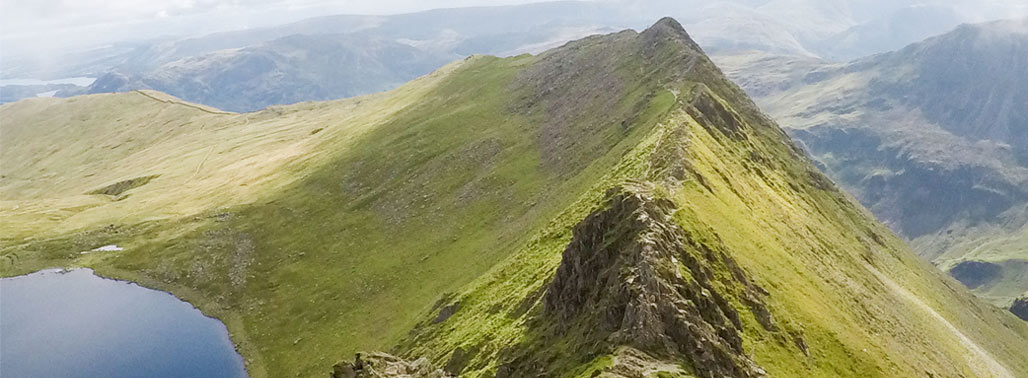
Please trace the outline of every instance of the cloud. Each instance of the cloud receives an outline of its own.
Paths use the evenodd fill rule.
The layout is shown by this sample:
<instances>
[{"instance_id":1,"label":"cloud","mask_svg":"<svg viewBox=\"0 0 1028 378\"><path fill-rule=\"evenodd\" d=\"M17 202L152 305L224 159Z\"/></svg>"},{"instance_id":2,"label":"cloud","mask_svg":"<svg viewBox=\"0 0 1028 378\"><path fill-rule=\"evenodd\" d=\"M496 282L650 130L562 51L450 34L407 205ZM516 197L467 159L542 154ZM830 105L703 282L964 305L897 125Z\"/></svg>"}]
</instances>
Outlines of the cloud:
<instances>
[{"instance_id":1,"label":"cloud","mask_svg":"<svg viewBox=\"0 0 1028 378\"><path fill-rule=\"evenodd\" d=\"M0 44L3 55L36 54L56 50L79 49L126 39L145 39L171 35L180 36L198 35L221 31L267 26L297 21L306 18L331 14L389 14L411 12L435 8L528 3L543 0L390 0L351 0L341 1L319 0L33 0L29 1L5 0L0 3Z\"/></svg>"}]
</instances>

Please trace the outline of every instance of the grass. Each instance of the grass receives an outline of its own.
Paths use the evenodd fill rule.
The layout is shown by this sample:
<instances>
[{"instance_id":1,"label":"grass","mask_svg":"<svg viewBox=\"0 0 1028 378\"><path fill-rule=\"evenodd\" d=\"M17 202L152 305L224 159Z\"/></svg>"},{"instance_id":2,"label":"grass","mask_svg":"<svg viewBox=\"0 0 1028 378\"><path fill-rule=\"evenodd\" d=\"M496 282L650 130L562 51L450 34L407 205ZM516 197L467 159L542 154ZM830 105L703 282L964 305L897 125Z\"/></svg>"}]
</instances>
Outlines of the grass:
<instances>
[{"instance_id":1,"label":"grass","mask_svg":"<svg viewBox=\"0 0 1028 378\"><path fill-rule=\"evenodd\" d=\"M654 150L673 131L681 132L683 149L660 154L683 164L692 176L683 182L670 179L661 193L680 206L675 221L707 242L720 239L749 274L770 292L769 305L785 334L765 331L750 314L743 317L744 348L773 376L889 376L956 371L975 373L955 335L922 316L914 304L884 288L869 266L908 290L1016 373L1028 372L1023 356L1028 327L1011 316L989 308L917 259L898 240L816 172L765 117L700 54L661 39L651 44L633 32L582 41L540 56L473 57L387 93L331 102L301 104L245 114L226 114L137 93L25 101L1 107L4 164L0 274L10 276L55 266L87 266L102 274L169 291L225 322L253 377L319 376L356 350L391 350L410 357L424 356L442 367L456 347L475 352L465 373L471 377L491 374L511 347L538 341L530 322L575 224L602 204L605 190L626 180L656 180ZM587 374L618 359L617 347L584 348L571 337L558 344L532 346L554 358L552 367L566 376ZM717 117L736 117L744 123L741 133L727 133L723 124L701 123L687 103L701 90L727 110ZM119 181L160 174L119 202L82 194ZM459 301L459 310L445 322L431 323L441 307ZM117 243L124 251L79 255L79 251ZM809 357L783 336L795 333L807 341ZM544 135L570 136L554 147Z\"/></svg>"},{"instance_id":2,"label":"grass","mask_svg":"<svg viewBox=\"0 0 1028 378\"><path fill-rule=\"evenodd\" d=\"M743 266L769 291L772 310L789 334L801 335L809 349L809 357L778 335L763 330L751 316L744 316L745 348L771 376L918 376L927 371L942 375L955 370L969 376L989 374L975 367L977 357L958 340L964 336L986 349L1016 375L1025 370L1023 346L1028 327L1010 315L975 300L967 291L917 258L901 242L850 199L818 176L767 122L750 117L752 129L745 140L739 142L702 126L686 114L674 113L660 122L688 129L689 161L702 179L687 180L681 187L670 187L674 199L682 208L678 221L686 229L724 242ZM424 356L442 365L456 347L480 349L465 376L491 376L500 366L507 346L532 344L536 334L531 321L540 293L560 262L560 254L569 241L572 226L600 205L604 190L624 180L645 178L660 136L660 130L644 139L616 168L528 242L515 255L449 300L461 304L459 312L442 324L422 323L398 349L411 358ZM613 355L577 355L584 349L573 340L540 347L543 361L562 361L549 367L559 376L573 376L595 370L589 366L608 364ZM881 277L901 284L962 333L954 334L907 297L882 286ZM753 161L754 151L764 160Z\"/></svg>"},{"instance_id":3,"label":"grass","mask_svg":"<svg viewBox=\"0 0 1028 378\"><path fill-rule=\"evenodd\" d=\"M993 67L994 61L1017 61L1016 52L1002 44L1024 42L1019 35L976 45L976 54L965 54L966 38L993 26L977 25L930 39L899 51L843 64L820 62L812 59L749 53L720 57L735 81L742 83L764 109L801 141L829 175L912 245L919 254L944 269L966 260L985 259L1002 262L1007 272L995 288L975 289L976 295L1001 306L1028 289L1028 272L1022 262L1028 259L1026 234L1028 194L1028 167L1025 163L1024 133L995 130L1015 130L1004 125L1008 122L1025 124L1024 113L1004 111L994 102L983 101L980 91L990 91L986 98L1017 99L1020 92L1002 92L1015 75L1005 71L1017 66L1002 65ZM949 56L969 56L968 64L952 64ZM990 250L988 258L978 254Z\"/></svg>"},{"instance_id":4,"label":"grass","mask_svg":"<svg viewBox=\"0 0 1028 378\"><path fill-rule=\"evenodd\" d=\"M5 215L4 275L15 275L50 266L90 266L100 274L131 280L170 291L226 322L253 376L319 375L337 359L359 349L385 349L411 329L421 312L445 292L454 291L506 256L529 232L553 216L611 166L655 120L658 110L671 104L673 95L638 91L617 97L616 117L640 119L637 128L603 120L604 127L566 151L576 156L575 149L601 151L574 173L541 164L538 130L545 114L510 107L525 95L511 91L516 75L538 58L525 56L508 60L480 56L387 94L330 103L308 104L241 115L212 114L132 94L77 98L95 105L132 101L142 113L196 112L224 123L214 127L196 120L192 134L173 135L166 141L147 141L123 159L158 152L194 158L155 157L137 164L161 176L122 201L92 205L59 220L35 212ZM36 189L47 183L28 180L10 186L25 199L11 203L10 208L47 201ZM37 170L62 170L62 174L92 177L86 171L112 162L102 161L93 166L22 163ZM78 258L77 253L96 243L118 243L122 252ZM185 151L183 138L226 141L215 146L197 145ZM3 110L11 125L28 121L20 118L25 110ZM117 160L119 156L101 155L84 148L83 155ZM163 118L149 124L136 119L140 126L163 127ZM43 231L54 224L69 231L50 233ZM67 106L29 103L22 107ZM106 127L100 122L88 121L87 126Z\"/></svg>"}]
</instances>

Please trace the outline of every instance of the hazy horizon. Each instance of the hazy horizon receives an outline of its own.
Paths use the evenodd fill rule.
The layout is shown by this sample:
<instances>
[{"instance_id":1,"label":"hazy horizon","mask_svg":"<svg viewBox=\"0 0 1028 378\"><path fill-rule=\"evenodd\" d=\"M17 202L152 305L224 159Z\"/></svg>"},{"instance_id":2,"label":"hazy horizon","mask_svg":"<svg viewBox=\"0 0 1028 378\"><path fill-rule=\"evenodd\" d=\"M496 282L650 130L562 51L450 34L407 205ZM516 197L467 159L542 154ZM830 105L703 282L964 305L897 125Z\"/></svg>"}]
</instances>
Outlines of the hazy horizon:
<instances>
[{"instance_id":1,"label":"hazy horizon","mask_svg":"<svg viewBox=\"0 0 1028 378\"><path fill-rule=\"evenodd\" d=\"M142 41L168 37L190 37L219 32L269 27L294 22L313 17L341 14L376 15L392 15L444 8L457 8L477 6L496 6L548 2L553 0L392 0L388 1L350 0L342 2L322 0L175 0L167 1L145 0L88 0L69 2L58 0L41 0L30 2L2 1L0 9L0 56L15 57L47 55L62 52L91 49L108 44L129 41Z\"/></svg>"},{"instance_id":2,"label":"hazy horizon","mask_svg":"<svg viewBox=\"0 0 1028 378\"><path fill-rule=\"evenodd\" d=\"M315 17L344 14L367 15L390 15L444 8L514 5L549 2L553 0L429 0L425 1L405 0L382 1L358 0L339 2L323 0L173 0L169 1L87 0L69 3L59 0L43 0L31 2L3 1L0 5L0 62L7 72L0 71L0 77L7 79L54 79L11 76L11 66L61 67L75 60L73 53L90 51L115 44L127 44L195 37L221 32L255 29L287 24ZM620 10L625 19L670 16L678 18L702 45L727 43L720 38L728 35L728 44L738 43L740 32L751 42L765 39L802 55L816 55L807 51L809 40L844 32L847 28L866 27L859 33L892 33L878 25L865 26L861 23L890 17L901 9L931 8L936 10L936 16L915 20L928 34L910 36L903 44L946 30L961 23L1028 17L1028 4L1019 0L896 0L838 0L813 2L800 0L721 0L712 2L693 0L571 0L584 2L607 3ZM884 51L898 46L889 46L878 51Z\"/></svg>"}]
</instances>

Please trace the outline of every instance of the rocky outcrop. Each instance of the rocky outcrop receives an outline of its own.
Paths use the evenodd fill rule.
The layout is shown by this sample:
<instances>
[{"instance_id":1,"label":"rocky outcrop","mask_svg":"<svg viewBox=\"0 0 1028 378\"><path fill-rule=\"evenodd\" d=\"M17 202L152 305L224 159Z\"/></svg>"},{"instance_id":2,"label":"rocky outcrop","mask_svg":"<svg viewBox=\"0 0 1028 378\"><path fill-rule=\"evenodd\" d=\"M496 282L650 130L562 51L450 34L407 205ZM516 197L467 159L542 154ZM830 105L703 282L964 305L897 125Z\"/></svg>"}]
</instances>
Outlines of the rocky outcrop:
<instances>
[{"instance_id":1,"label":"rocky outcrop","mask_svg":"<svg viewBox=\"0 0 1028 378\"><path fill-rule=\"evenodd\" d=\"M441 378L451 376L442 370L435 368L424 357L413 361L407 361L389 354L376 352L361 358L359 364L355 361L354 363L342 361L334 365L330 378Z\"/></svg>"},{"instance_id":2,"label":"rocky outcrop","mask_svg":"<svg viewBox=\"0 0 1028 378\"><path fill-rule=\"evenodd\" d=\"M742 119L717 99L706 86L700 86L696 91L692 100L686 108L686 111L703 126L711 131L718 130L724 134L738 138L742 137L740 131L743 124Z\"/></svg>"},{"instance_id":3,"label":"rocky outcrop","mask_svg":"<svg viewBox=\"0 0 1028 378\"><path fill-rule=\"evenodd\" d=\"M686 361L700 377L755 377L765 374L744 352L740 333L742 327L738 313L731 303L734 298L750 307L758 320L769 330L778 328L762 300L767 293L748 279L746 273L719 247L698 241L671 219L676 207L672 201L653 195L651 185L632 183L610 190L606 205L589 216L574 228L573 239L563 253L563 260L544 298L543 317L553 323L557 333L584 333L618 346L627 346L654 356Z\"/></svg>"},{"instance_id":4,"label":"rocky outcrop","mask_svg":"<svg viewBox=\"0 0 1028 378\"><path fill-rule=\"evenodd\" d=\"M1014 301L1011 306L1009 310L1017 316L1023 320L1028 321L1028 291Z\"/></svg>"}]
</instances>

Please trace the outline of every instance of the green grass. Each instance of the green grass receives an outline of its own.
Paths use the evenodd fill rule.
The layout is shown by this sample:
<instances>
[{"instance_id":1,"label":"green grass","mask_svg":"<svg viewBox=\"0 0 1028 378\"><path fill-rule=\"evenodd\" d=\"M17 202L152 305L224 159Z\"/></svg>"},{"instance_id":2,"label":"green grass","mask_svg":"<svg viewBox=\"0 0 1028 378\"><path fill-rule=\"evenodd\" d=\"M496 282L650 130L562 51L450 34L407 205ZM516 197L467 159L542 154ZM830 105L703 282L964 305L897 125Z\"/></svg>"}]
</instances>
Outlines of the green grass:
<instances>
[{"instance_id":1,"label":"green grass","mask_svg":"<svg viewBox=\"0 0 1028 378\"><path fill-rule=\"evenodd\" d=\"M744 317L745 348L773 376L917 376L929 371L939 375L955 371L968 375L983 375L975 354L959 341L963 336L985 349L1017 376L1028 369L1022 356L1028 327L1016 319L973 298L967 291L917 258L900 241L849 198L830 185L785 142L781 134L765 122L750 116L752 130L742 142L701 127L685 114L674 114L660 122L688 128L689 162L704 179L687 181L683 186L670 188L682 209L678 220L684 228L723 242L733 251L733 255L770 293L771 310L790 335L802 335L811 355L802 354L789 340L761 329L752 317ZM533 345L532 308L538 308L538 293L556 269L573 225L598 206L604 190L624 180L646 178L650 156L661 136L656 132L641 143L622 163L504 263L449 301L461 303L461 311L442 324L422 324L398 349L411 358L423 356L442 364L456 347L480 349L466 376L491 376L501 362L506 345ZM571 377L581 372L577 364L588 367L610 357L577 354L572 342L538 346L551 360L566 363L548 366ZM882 279L896 282L917 297L916 302L883 284ZM932 312L961 331L953 334ZM755 150L764 160L753 160Z\"/></svg>"},{"instance_id":2,"label":"green grass","mask_svg":"<svg viewBox=\"0 0 1028 378\"><path fill-rule=\"evenodd\" d=\"M576 122L601 125L564 152L587 157L570 172L541 163L539 135L546 103L564 94L542 97L539 105L512 111L511 106L535 94L516 91L515 76L538 58L524 56L511 59L477 57L439 74L404 87L388 95L323 104L302 105L245 115L213 115L237 123L220 126L242 140L243 131L265 130L270 141L258 147L243 143L194 152L200 159L156 171L162 175L113 207L89 208L59 222L69 228L88 210L112 216L52 237L41 231L51 219L12 226L31 240L7 239L4 250L6 276L52 266L90 266L103 275L125 278L170 291L226 322L253 376L318 376L338 358L357 350L388 348L413 326L421 312L445 292L454 291L512 252L532 229L540 227L613 165L673 102L672 94L635 90L641 83L627 81L626 94L615 97L614 113L595 120L583 115ZM247 154L270 171L254 170L238 183L212 175L200 192L180 188L174 195L195 206L145 203L149 194L167 194L176 185L189 185L195 170L225 171L251 168L230 158ZM126 251L81 257L76 253L98 243L118 242ZM227 190L240 190L244 194L230 200L192 197ZM127 94L79 99L75 101L147 101ZM125 213L171 214L140 222ZM36 166L39 170L61 168L69 174L89 167ZM274 160L284 149L296 153L291 160ZM363 102L371 109L348 109L349 105ZM146 150L181 144L169 139L166 146L139 147ZM417 102L404 99L404 95L417 92ZM33 181L17 189L31 193ZM17 205L39 201L29 196ZM378 114L384 106L390 117ZM310 129L325 129L311 136Z\"/></svg>"},{"instance_id":3,"label":"green grass","mask_svg":"<svg viewBox=\"0 0 1028 378\"><path fill-rule=\"evenodd\" d=\"M993 125L1004 122L1025 123L1024 115L999 111L995 102L982 101L976 92L1003 87L1009 80L1003 70L1012 66L983 69L992 59L975 59L976 65L952 64L936 57L966 55L956 52L971 45L961 42L966 35L956 32L920 43L911 48L845 64L829 63L806 58L747 53L718 57L733 78L755 95L758 103L797 139L804 142L810 154L822 164L824 171L909 242L916 252L944 269L966 260L1003 261L1005 274L997 285L974 291L985 299L1001 306L1028 288L1028 271L1021 262L1028 260L1028 212L1028 168L1024 160L1023 134L1000 131L987 135L987 130L1014 130ZM979 52L991 49L1015 62L1017 51L998 46L1021 38L1012 36L1001 43L999 39L975 45ZM992 92L986 97L1015 98L1020 94ZM817 80L804 80L809 72L816 72ZM1000 114L1003 121L985 121ZM936 90L944 82L949 90ZM988 29L983 25L964 30Z\"/></svg>"},{"instance_id":4,"label":"green grass","mask_svg":"<svg viewBox=\"0 0 1028 378\"><path fill-rule=\"evenodd\" d=\"M557 267L574 225L602 204L605 190L626 180L658 180L661 194L680 206L674 221L709 244L719 239L748 273L771 293L768 302L782 332L765 331L748 311L742 311L745 350L773 376L890 376L961 371L973 376L968 351L919 307L885 287L869 266L910 292L1016 373L1028 372L1023 356L1028 328L1008 314L986 307L914 256L895 237L829 184L707 59L677 43L645 41L633 32L613 36L588 39L540 56L473 57L387 93L331 102L301 104L245 114L225 114L136 93L25 101L1 107L4 158L0 275L12 276L48 267L80 266L170 292L225 322L253 377L321 376L354 351L389 349L409 357L425 357L442 367L456 347L476 351L465 374L488 377L513 346L522 345L554 358L549 366L563 376L581 376L618 360L618 346L583 347L574 337L546 346L532 325L542 291ZM710 119L739 118L743 131L730 134L719 121L701 124L687 104L702 90L727 111ZM118 202L84 193L132 178L159 175ZM431 323L442 306L459 301L457 314L442 323ZM116 242L124 251L82 255L77 252ZM787 337L801 334L811 352L808 358ZM688 172L681 182L664 176L680 167Z\"/></svg>"}]
</instances>

